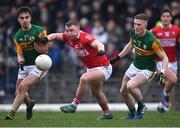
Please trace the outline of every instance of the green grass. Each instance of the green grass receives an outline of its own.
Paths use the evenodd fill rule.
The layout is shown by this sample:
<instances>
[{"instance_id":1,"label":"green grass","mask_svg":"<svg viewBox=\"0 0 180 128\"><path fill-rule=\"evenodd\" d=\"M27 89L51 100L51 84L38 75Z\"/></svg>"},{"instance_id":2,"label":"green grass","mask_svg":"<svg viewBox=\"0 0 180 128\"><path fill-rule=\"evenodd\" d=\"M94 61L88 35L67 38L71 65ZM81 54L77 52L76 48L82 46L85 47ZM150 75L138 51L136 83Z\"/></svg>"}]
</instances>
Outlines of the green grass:
<instances>
[{"instance_id":1,"label":"green grass","mask_svg":"<svg viewBox=\"0 0 180 128\"><path fill-rule=\"evenodd\" d=\"M146 112L144 118L140 120L122 120L121 118L125 117L127 112L113 112L114 118L111 120L95 120L100 116L101 112L77 112L73 114L67 114L60 112L39 112L35 111L32 119L27 121L25 118L25 112L18 112L16 115L15 119L11 121L5 121L4 119L6 112L0 112L0 127L151 127L149 126L158 127L180 127L180 111L170 111L163 114L161 114L155 111L150 111Z\"/></svg>"}]
</instances>

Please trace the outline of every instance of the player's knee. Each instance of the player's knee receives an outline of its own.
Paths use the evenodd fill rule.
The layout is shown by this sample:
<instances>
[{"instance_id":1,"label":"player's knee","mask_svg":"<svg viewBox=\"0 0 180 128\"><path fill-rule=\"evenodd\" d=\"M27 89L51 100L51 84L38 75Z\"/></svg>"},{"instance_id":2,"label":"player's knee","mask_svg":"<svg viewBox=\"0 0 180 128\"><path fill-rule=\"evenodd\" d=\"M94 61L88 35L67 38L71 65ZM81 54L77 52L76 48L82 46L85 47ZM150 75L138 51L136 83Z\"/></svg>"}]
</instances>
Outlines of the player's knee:
<instances>
[{"instance_id":1,"label":"player's knee","mask_svg":"<svg viewBox=\"0 0 180 128\"><path fill-rule=\"evenodd\" d=\"M80 78L80 82L83 83L87 83L89 81L87 76L86 75L82 75Z\"/></svg>"},{"instance_id":2,"label":"player's knee","mask_svg":"<svg viewBox=\"0 0 180 128\"><path fill-rule=\"evenodd\" d=\"M127 96L129 94L127 90L124 89L120 89L120 92L123 97Z\"/></svg>"},{"instance_id":3,"label":"player's knee","mask_svg":"<svg viewBox=\"0 0 180 128\"><path fill-rule=\"evenodd\" d=\"M21 84L18 89L17 93L25 93L26 92L26 88L24 84Z\"/></svg>"},{"instance_id":4,"label":"player's knee","mask_svg":"<svg viewBox=\"0 0 180 128\"><path fill-rule=\"evenodd\" d=\"M127 89L129 92L132 91L134 86L135 86L133 82L128 82L127 85Z\"/></svg>"},{"instance_id":5,"label":"player's knee","mask_svg":"<svg viewBox=\"0 0 180 128\"><path fill-rule=\"evenodd\" d=\"M175 78L169 79L169 82L174 85L175 84L177 83L177 77Z\"/></svg>"}]
</instances>

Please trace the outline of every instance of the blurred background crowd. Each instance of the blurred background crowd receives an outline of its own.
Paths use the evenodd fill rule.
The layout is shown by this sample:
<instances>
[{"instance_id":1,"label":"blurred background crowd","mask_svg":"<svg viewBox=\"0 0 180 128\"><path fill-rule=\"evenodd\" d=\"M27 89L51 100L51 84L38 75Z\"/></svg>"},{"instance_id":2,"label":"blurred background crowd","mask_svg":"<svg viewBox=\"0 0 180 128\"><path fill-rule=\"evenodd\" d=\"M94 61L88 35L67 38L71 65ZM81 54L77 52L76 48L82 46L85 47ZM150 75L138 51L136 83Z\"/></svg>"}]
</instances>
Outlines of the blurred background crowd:
<instances>
[{"instance_id":1,"label":"blurred background crowd","mask_svg":"<svg viewBox=\"0 0 180 128\"><path fill-rule=\"evenodd\" d=\"M105 44L106 48L106 53L110 58L118 53L129 40L129 31L132 26L132 18L138 13L145 12L149 17L148 29L150 29L159 23L160 12L164 8L169 8L172 10L173 18L173 23L180 26L180 4L178 0L4 0L0 2L0 97L10 94L14 93L16 80L17 76L18 66L16 57L16 53L15 46L13 40L14 34L20 27L17 21L16 13L19 6L27 5L32 8L33 14L32 19L32 23L46 27L48 33L57 32L64 32L65 29L64 24L70 19L78 19L81 25L81 29L92 34L98 38L101 42ZM67 65L75 70L71 70L73 71L76 77L74 78L78 78L82 72L84 72L83 64L79 62L75 55L73 50L68 48L64 42L59 41L49 42L49 54L53 61L53 66L49 73L64 75L68 70L64 70L65 65L69 64ZM124 59L116 66L112 77L120 77L120 73L115 71L124 71L126 66L127 67L131 60L131 55ZM118 88L120 87L120 83L118 83Z\"/></svg>"}]
</instances>

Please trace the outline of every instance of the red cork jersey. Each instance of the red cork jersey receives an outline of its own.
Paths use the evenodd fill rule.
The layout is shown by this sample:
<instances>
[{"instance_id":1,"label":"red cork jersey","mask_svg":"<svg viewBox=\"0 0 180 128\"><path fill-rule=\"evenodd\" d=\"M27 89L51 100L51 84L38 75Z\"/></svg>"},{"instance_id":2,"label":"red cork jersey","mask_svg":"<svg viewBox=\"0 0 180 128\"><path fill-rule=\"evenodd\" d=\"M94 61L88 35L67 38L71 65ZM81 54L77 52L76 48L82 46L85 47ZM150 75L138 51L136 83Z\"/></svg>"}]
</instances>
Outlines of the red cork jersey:
<instances>
[{"instance_id":1,"label":"red cork jersey","mask_svg":"<svg viewBox=\"0 0 180 128\"><path fill-rule=\"evenodd\" d=\"M92 68L102 66L108 66L110 63L106 55L101 56L97 56L98 52L99 51L95 48L89 45L95 40L97 39L92 35L88 33L81 31L78 39L77 40L73 40L69 39L66 33L63 34L63 39L72 47L73 47L78 57L80 58L87 68Z\"/></svg>"},{"instance_id":2,"label":"red cork jersey","mask_svg":"<svg viewBox=\"0 0 180 128\"><path fill-rule=\"evenodd\" d=\"M163 48L168 57L169 61L169 62L173 62L176 61L176 49L178 41L178 40L180 37L180 29L179 27L175 25L171 25L170 28L165 28L161 25L159 26L154 27L151 31L160 41L161 45ZM157 61L160 61L160 58L158 58Z\"/></svg>"}]
</instances>

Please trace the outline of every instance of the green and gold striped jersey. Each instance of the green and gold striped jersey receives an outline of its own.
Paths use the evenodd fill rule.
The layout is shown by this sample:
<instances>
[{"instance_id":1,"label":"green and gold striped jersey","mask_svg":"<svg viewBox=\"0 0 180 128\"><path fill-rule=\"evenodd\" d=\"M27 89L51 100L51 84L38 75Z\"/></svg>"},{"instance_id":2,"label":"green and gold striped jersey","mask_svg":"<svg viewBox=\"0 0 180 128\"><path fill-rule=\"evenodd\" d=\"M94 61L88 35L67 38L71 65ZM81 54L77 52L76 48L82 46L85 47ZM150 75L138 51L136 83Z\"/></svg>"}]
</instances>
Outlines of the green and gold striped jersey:
<instances>
[{"instance_id":1,"label":"green and gold striped jersey","mask_svg":"<svg viewBox=\"0 0 180 128\"><path fill-rule=\"evenodd\" d=\"M156 69L156 58L158 52L159 54L162 50L162 46L161 48L159 40L151 33L147 29L145 35L142 37L137 36L137 34L135 34L135 32L134 27L132 30L131 28L130 36L132 40L133 45L135 49L135 58L133 59L133 63L137 68L142 70L143 69L147 69L151 71L155 71Z\"/></svg>"},{"instance_id":2,"label":"green and gold striped jersey","mask_svg":"<svg viewBox=\"0 0 180 128\"><path fill-rule=\"evenodd\" d=\"M19 51L19 53L21 52L23 54L25 61L24 65L34 65L34 62L37 56L41 54L37 52L34 48L34 47L36 44L34 41L35 37L45 37L47 36L47 32L46 31L43 27L35 25L32 24L31 29L27 31L23 31L23 30L21 27L15 35L14 40L16 46L17 54Z\"/></svg>"}]
</instances>

